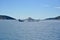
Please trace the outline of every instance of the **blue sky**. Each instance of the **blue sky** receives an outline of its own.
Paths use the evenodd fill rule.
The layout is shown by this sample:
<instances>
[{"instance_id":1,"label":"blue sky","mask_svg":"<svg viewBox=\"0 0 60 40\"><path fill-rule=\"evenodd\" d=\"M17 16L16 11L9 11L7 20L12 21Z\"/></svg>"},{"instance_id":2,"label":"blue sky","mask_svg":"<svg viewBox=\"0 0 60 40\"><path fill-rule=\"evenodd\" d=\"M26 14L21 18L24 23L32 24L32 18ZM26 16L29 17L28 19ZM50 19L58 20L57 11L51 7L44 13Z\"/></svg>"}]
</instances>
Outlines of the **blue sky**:
<instances>
[{"instance_id":1,"label":"blue sky","mask_svg":"<svg viewBox=\"0 0 60 40\"><path fill-rule=\"evenodd\" d=\"M51 17L60 16L60 0L0 0L0 15L6 15L19 19L19 18L22 19L30 17L38 19L38 18L41 19L47 18Z\"/></svg>"}]
</instances>

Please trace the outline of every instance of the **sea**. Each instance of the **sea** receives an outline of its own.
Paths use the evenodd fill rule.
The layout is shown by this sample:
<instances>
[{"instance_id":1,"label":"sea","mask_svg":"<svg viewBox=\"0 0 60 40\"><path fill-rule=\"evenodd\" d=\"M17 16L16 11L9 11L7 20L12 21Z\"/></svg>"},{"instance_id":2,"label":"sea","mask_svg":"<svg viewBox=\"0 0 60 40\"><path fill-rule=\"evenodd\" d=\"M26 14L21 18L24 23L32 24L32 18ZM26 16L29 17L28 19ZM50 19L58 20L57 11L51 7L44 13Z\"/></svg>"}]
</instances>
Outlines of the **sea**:
<instances>
[{"instance_id":1,"label":"sea","mask_svg":"<svg viewBox=\"0 0 60 40\"><path fill-rule=\"evenodd\" d=\"M0 40L60 40L60 20L48 20L37 22L20 22L16 20L0 20Z\"/></svg>"}]
</instances>

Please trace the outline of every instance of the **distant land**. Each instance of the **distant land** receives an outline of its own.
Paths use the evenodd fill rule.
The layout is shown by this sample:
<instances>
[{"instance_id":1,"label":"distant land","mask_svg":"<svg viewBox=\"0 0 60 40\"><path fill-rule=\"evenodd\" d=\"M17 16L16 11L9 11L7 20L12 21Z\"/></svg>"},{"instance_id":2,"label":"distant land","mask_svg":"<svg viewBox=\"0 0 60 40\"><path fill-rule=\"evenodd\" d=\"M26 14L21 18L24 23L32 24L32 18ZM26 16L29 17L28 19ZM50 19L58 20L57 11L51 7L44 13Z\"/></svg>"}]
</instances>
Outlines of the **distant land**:
<instances>
[{"instance_id":1,"label":"distant land","mask_svg":"<svg viewBox=\"0 0 60 40\"><path fill-rule=\"evenodd\" d=\"M46 20L60 20L60 16L56 16L58 17L48 18L44 19Z\"/></svg>"},{"instance_id":2,"label":"distant land","mask_svg":"<svg viewBox=\"0 0 60 40\"><path fill-rule=\"evenodd\" d=\"M20 22L28 21L29 22L39 22L41 20L39 19L34 19L30 17L26 18L28 19L22 19L24 20L14 18L6 15L0 15L0 20L18 20ZM56 16L58 17L49 18L43 19L46 20L60 20L60 16Z\"/></svg>"},{"instance_id":3,"label":"distant land","mask_svg":"<svg viewBox=\"0 0 60 40\"><path fill-rule=\"evenodd\" d=\"M0 20L17 20L15 18L8 16L4 15L0 15Z\"/></svg>"}]
</instances>

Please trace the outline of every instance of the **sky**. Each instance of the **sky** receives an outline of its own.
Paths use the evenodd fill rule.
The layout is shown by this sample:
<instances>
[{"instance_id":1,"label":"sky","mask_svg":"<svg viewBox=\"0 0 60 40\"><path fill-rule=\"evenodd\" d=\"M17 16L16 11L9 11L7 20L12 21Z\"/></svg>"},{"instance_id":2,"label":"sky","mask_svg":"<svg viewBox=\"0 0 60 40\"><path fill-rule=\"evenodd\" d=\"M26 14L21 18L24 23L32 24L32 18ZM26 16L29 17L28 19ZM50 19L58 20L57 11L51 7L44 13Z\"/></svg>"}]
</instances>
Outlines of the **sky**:
<instances>
[{"instance_id":1,"label":"sky","mask_svg":"<svg viewBox=\"0 0 60 40\"><path fill-rule=\"evenodd\" d=\"M37 19L42 19L52 17L60 16L60 0L0 0L0 15L7 15L13 17L17 19L24 19L30 17Z\"/></svg>"}]
</instances>

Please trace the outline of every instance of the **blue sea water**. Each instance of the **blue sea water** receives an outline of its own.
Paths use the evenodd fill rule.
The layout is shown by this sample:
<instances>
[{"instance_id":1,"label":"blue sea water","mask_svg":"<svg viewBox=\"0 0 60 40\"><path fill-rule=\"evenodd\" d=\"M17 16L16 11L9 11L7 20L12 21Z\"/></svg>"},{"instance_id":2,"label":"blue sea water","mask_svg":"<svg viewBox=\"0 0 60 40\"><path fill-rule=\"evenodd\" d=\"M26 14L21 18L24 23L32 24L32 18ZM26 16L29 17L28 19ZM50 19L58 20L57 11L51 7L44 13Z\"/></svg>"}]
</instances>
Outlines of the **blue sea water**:
<instances>
[{"instance_id":1,"label":"blue sea water","mask_svg":"<svg viewBox=\"0 0 60 40\"><path fill-rule=\"evenodd\" d=\"M60 40L60 21L57 20L47 21L33 22L21 22L9 20L0 20L0 40Z\"/></svg>"}]
</instances>

